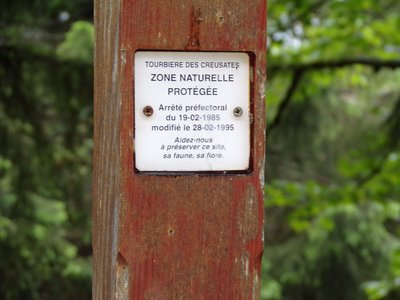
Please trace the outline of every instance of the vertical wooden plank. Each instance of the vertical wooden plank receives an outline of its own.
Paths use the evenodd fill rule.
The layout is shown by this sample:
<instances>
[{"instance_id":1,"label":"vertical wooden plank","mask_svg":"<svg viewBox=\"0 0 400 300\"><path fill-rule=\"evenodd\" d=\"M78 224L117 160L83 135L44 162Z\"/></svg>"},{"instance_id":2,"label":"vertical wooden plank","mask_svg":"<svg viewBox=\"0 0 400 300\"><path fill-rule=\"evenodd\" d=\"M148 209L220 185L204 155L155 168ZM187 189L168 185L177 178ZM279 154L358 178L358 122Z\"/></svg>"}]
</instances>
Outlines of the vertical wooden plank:
<instances>
[{"instance_id":1,"label":"vertical wooden plank","mask_svg":"<svg viewBox=\"0 0 400 300\"><path fill-rule=\"evenodd\" d=\"M119 214L119 208L121 189L120 146L120 115L121 111L120 92L120 63L119 54L120 2L116 0L97 0L94 7L95 19L94 102L94 141L93 164L93 203L92 207L93 219L92 237L93 253L93 299L113 299L116 292L116 261L118 250Z\"/></svg>"},{"instance_id":2,"label":"vertical wooden plank","mask_svg":"<svg viewBox=\"0 0 400 300\"><path fill-rule=\"evenodd\" d=\"M94 273L93 293L95 299L259 299L260 265L263 247L263 188L265 111L264 107L266 2L262 0L249 1L195 0L188 1L134 0L114 1L96 0L96 53L94 185L93 223ZM206 51L240 51L253 53L255 58L251 93L253 110L252 173L235 175L210 175L162 176L138 174L134 172L134 81L134 52L141 49L153 50Z\"/></svg>"}]
</instances>

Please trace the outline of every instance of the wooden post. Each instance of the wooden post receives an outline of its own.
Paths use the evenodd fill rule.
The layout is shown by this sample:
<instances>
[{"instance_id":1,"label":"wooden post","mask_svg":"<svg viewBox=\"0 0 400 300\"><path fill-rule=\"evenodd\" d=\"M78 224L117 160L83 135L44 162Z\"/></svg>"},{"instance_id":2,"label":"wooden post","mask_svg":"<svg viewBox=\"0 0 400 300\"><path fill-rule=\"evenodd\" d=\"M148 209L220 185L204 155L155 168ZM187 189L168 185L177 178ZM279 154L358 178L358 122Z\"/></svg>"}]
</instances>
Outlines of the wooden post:
<instances>
[{"instance_id":1,"label":"wooden post","mask_svg":"<svg viewBox=\"0 0 400 300\"><path fill-rule=\"evenodd\" d=\"M93 299L259 299L260 269L263 247L263 198L265 135L264 89L266 62L266 0L217 0L95 0L95 26L96 30L93 188ZM147 101L172 99L171 106L191 101L191 108L183 106L180 122L165 122L165 126L186 125L188 135L173 127L171 136L155 121L165 120L164 108L157 103L142 108L138 103L156 87L146 76L153 74L171 74L170 61L179 69L168 84L178 90L159 90ZM167 152L149 144L139 153L140 145L155 137L143 138L149 132L161 140L176 136L180 142L171 142L172 147L190 146L185 158L167 161L161 154ZM183 65L191 61L208 67L208 69L193 68L193 73L209 74L206 85L199 81L181 83L175 76L187 71ZM214 146L222 148L221 153L213 152L213 156L221 155L214 160L208 159L210 166L202 164L198 147ZM236 92L248 95L248 100L237 99L249 104L232 108ZM194 93L194 88L210 88L205 96L182 97L187 92ZM144 63L152 58L156 61L165 61L165 66L158 67ZM233 99L225 99L222 94L226 91L233 90ZM218 99L214 108L201 104ZM232 145L243 145L243 150L235 152ZM145 88L137 85L140 79L150 86ZM207 145L204 139L209 137L215 140ZM186 118L200 118L197 123ZM223 59L231 56L232 64ZM172 116L179 117L177 110L172 112ZM203 133L193 131L196 125ZM240 74L233 68L240 65ZM145 130L145 121L152 125ZM202 142L187 142L192 138ZM238 127L245 128L239 135ZM224 167L231 162L233 167ZM214 110L211 115L206 109ZM218 65L218 60L226 63Z\"/></svg>"}]
</instances>

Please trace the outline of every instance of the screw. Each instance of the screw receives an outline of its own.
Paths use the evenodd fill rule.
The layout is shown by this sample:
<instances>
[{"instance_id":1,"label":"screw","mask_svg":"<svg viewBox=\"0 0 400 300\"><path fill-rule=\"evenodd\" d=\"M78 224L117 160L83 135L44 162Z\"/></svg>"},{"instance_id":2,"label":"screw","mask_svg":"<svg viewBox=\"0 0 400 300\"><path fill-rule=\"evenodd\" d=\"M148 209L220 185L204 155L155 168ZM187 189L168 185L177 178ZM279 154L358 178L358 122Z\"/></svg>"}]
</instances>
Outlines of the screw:
<instances>
[{"instance_id":1,"label":"screw","mask_svg":"<svg viewBox=\"0 0 400 300\"><path fill-rule=\"evenodd\" d=\"M236 107L233 109L233 113L235 117L240 117L243 113L243 109L240 107Z\"/></svg>"},{"instance_id":2,"label":"screw","mask_svg":"<svg viewBox=\"0 0 400 300\"><path fill-rule=\"evenodd\" d=\"M145 106L143 109L143 114L148 117L152 116L153 112L153 108L150 106Z\"/></svg>"}]
</instances>

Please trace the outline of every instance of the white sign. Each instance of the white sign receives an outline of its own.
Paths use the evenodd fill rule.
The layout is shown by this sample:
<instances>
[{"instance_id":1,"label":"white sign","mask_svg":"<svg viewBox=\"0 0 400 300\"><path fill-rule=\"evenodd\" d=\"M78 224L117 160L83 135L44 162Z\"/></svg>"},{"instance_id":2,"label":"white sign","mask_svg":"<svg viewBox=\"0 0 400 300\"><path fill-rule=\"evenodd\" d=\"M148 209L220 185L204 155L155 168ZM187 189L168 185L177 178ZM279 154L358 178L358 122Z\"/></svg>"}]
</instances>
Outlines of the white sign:
<instances>
[{"instance_id":1,"label":"white sign","mask_svg":"<svg viewBox=\"0 0 400 300\"><path fill-rule=\"evenodd\" d=\"M135 53L135 143L135 166L138 171L192 172L201 171L244 171L249 169L250 151L250 66L248 54L231 52L170 52L140 51Z\"/></svg>"}]
</instances>

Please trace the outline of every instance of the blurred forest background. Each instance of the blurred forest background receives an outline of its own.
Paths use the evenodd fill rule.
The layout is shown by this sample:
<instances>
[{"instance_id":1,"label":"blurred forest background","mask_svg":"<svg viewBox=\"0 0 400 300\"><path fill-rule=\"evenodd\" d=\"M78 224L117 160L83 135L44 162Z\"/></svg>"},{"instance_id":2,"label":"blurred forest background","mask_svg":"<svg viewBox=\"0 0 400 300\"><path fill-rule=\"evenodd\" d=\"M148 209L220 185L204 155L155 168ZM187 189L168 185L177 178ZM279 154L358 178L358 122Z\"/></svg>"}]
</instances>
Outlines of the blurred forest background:
<instances>
[{"instance_id":1,"label":"blurred forest background","mask_svg":"<svg viewBox=\"0 0 400 300\"><path fill-rule=\"evenodd\" d=\"M265 251L263 263L262 299L277 300L400 300L400 0L269 0L268 39L267 130ZM91 299L91 177L93 74L93 4L91 0L2 0L0 6L0 299Z\"/></svg>"}]
</instances>

